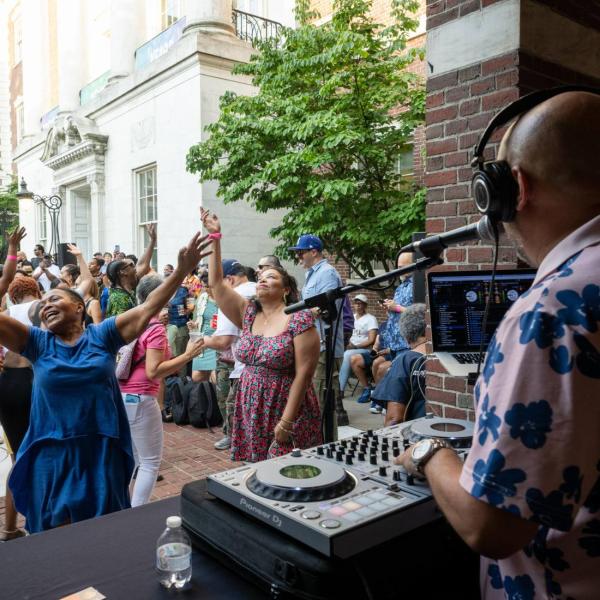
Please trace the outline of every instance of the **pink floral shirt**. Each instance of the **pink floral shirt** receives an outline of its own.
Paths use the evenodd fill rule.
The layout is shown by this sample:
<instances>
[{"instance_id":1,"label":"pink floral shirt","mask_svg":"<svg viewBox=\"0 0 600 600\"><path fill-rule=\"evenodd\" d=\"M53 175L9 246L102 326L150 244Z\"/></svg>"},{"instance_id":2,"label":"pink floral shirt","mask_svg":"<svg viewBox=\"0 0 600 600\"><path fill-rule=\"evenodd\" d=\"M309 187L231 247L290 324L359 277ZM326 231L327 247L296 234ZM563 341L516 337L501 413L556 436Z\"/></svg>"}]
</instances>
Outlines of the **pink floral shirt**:
<instances>
[{"instance_id":1,"label":"pink floral shirt","mask_svg":"<svg viewBox=\"0 0 600 600\"><path fill-rule=\"evenodd\" d=\"M482 598L526 600L545 598L600 598L600 215L562 240L548 255L539 268L532 288L518 299L505 316L489 346L483 372L475 388L477 411L473 446L462 472L460 483L475 498L539 524L538 533L529 545L506 559L496 560L482 558Z\"/></svg>"}]
</instances>

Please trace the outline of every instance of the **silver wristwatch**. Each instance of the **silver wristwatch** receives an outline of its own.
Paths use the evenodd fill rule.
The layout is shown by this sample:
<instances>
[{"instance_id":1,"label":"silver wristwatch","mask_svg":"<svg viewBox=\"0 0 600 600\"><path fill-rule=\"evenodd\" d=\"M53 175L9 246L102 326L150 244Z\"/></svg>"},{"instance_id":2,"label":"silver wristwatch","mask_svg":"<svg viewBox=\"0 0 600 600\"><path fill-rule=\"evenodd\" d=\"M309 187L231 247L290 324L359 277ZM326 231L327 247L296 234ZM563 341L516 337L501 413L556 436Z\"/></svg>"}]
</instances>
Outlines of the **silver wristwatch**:
<instances>
[{"instance_id":1,"label":"silver wristwatch","mask_svg":"<svg viewBox=\"0 0 600 600\"><path fill-rule=\"evenodd\" d=\"M450 444L444 440L437 438L425 438L416 443L412 448L411 453L411 459L416 470L422 475L424 475L424 465L432 458L435 453L443 448L451 448Z\"/></svg>"}]
</instances>

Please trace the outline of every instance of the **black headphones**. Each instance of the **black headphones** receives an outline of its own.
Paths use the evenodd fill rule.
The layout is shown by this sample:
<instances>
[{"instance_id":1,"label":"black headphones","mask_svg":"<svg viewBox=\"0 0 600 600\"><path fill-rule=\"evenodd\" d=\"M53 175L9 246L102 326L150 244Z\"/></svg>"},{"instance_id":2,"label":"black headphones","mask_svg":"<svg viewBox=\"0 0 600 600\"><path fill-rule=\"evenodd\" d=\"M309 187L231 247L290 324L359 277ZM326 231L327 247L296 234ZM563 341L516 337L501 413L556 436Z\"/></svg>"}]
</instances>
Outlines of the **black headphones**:
<instances>
[{"instance_id":1,"label":"black headphones","mask_svg":"<svg viewBox=\"0 0 600 600\"><path fill-rule=\"evenodd\" d=\"M511 172L511 166L505 161L492 161L484 162L483 154L486 145L494 131L518 116L526 113L534 107L555 96L566 92L579 91L589 92L600 95L600 89L586 86L563 86L532 92L522 97L509 105L494 117L488 125L474 150L474 157L470 166L479 168L472 177L472 194L477 210L483 215L487 216L494 222L509 222L515 219L518 193L518 185Z\"/></svg>"}]
</instances>

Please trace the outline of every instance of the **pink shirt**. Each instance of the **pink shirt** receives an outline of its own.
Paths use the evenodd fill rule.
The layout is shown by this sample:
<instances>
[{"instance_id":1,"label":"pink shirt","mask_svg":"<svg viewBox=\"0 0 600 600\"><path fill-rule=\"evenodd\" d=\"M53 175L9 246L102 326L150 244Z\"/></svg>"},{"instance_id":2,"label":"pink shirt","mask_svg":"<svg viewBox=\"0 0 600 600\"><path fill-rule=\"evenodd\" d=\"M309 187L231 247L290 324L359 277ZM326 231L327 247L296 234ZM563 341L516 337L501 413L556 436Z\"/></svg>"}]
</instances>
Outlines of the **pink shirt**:
<instances>
[{"instance_id":1,"label":"pink shirt","mask_svg":"<svg viewBox=\"0 0 600 600\"><path fill-rule=\"evenodd\" d=\"M132 364L134 364L144 357L148 349L164 350L164 360L168 360L171 356L165 328L157 319L153 318L150 322L148 328L142 333L138 339L132 359ZM120 382L120 388L122 392L155 396L159 393L160 379L148 379L145 370L146 365L145 360L141 360L132 370L130 377L126 382Z\"/></svg>"},{"instance_id":2,"label":"pink shirt","mask_svg":"<svg viewBox=\"0 0 600 600\"><path fill-rule=\"evenodd\" d=\"M482 597L486 599L599 598L600 589L600 215L578 229L563 240L548 254L539 268L532 288L518 299L506 314L489 346L484 368L475 388L477 411L473 446L465 463L460 480L462 487L478 500L540 524L536 538L525 548L502 560L481 559Z\"/></svg>"}]
</instances>

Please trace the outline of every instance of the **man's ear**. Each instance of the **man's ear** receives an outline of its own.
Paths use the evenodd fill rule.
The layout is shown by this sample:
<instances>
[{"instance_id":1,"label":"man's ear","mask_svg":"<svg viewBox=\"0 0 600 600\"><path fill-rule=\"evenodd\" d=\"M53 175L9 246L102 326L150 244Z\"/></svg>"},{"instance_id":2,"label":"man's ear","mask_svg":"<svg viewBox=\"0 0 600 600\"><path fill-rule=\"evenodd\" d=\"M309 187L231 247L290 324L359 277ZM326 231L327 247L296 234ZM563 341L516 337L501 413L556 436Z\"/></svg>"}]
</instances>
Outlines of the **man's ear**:
<instances>
[{"instance_id":1,"label":"man's ear","mask_svg":"<svg viewBox=\"0 0 600 600\"><path fill-rule=\"evenodd\" d=\"M514 166L511 170L513 176L517 182L519 189L516 208L518 212L523 211L525 207L531 203L533 182L530 176L518 166Z\"/></svg>"}]
</instances>

